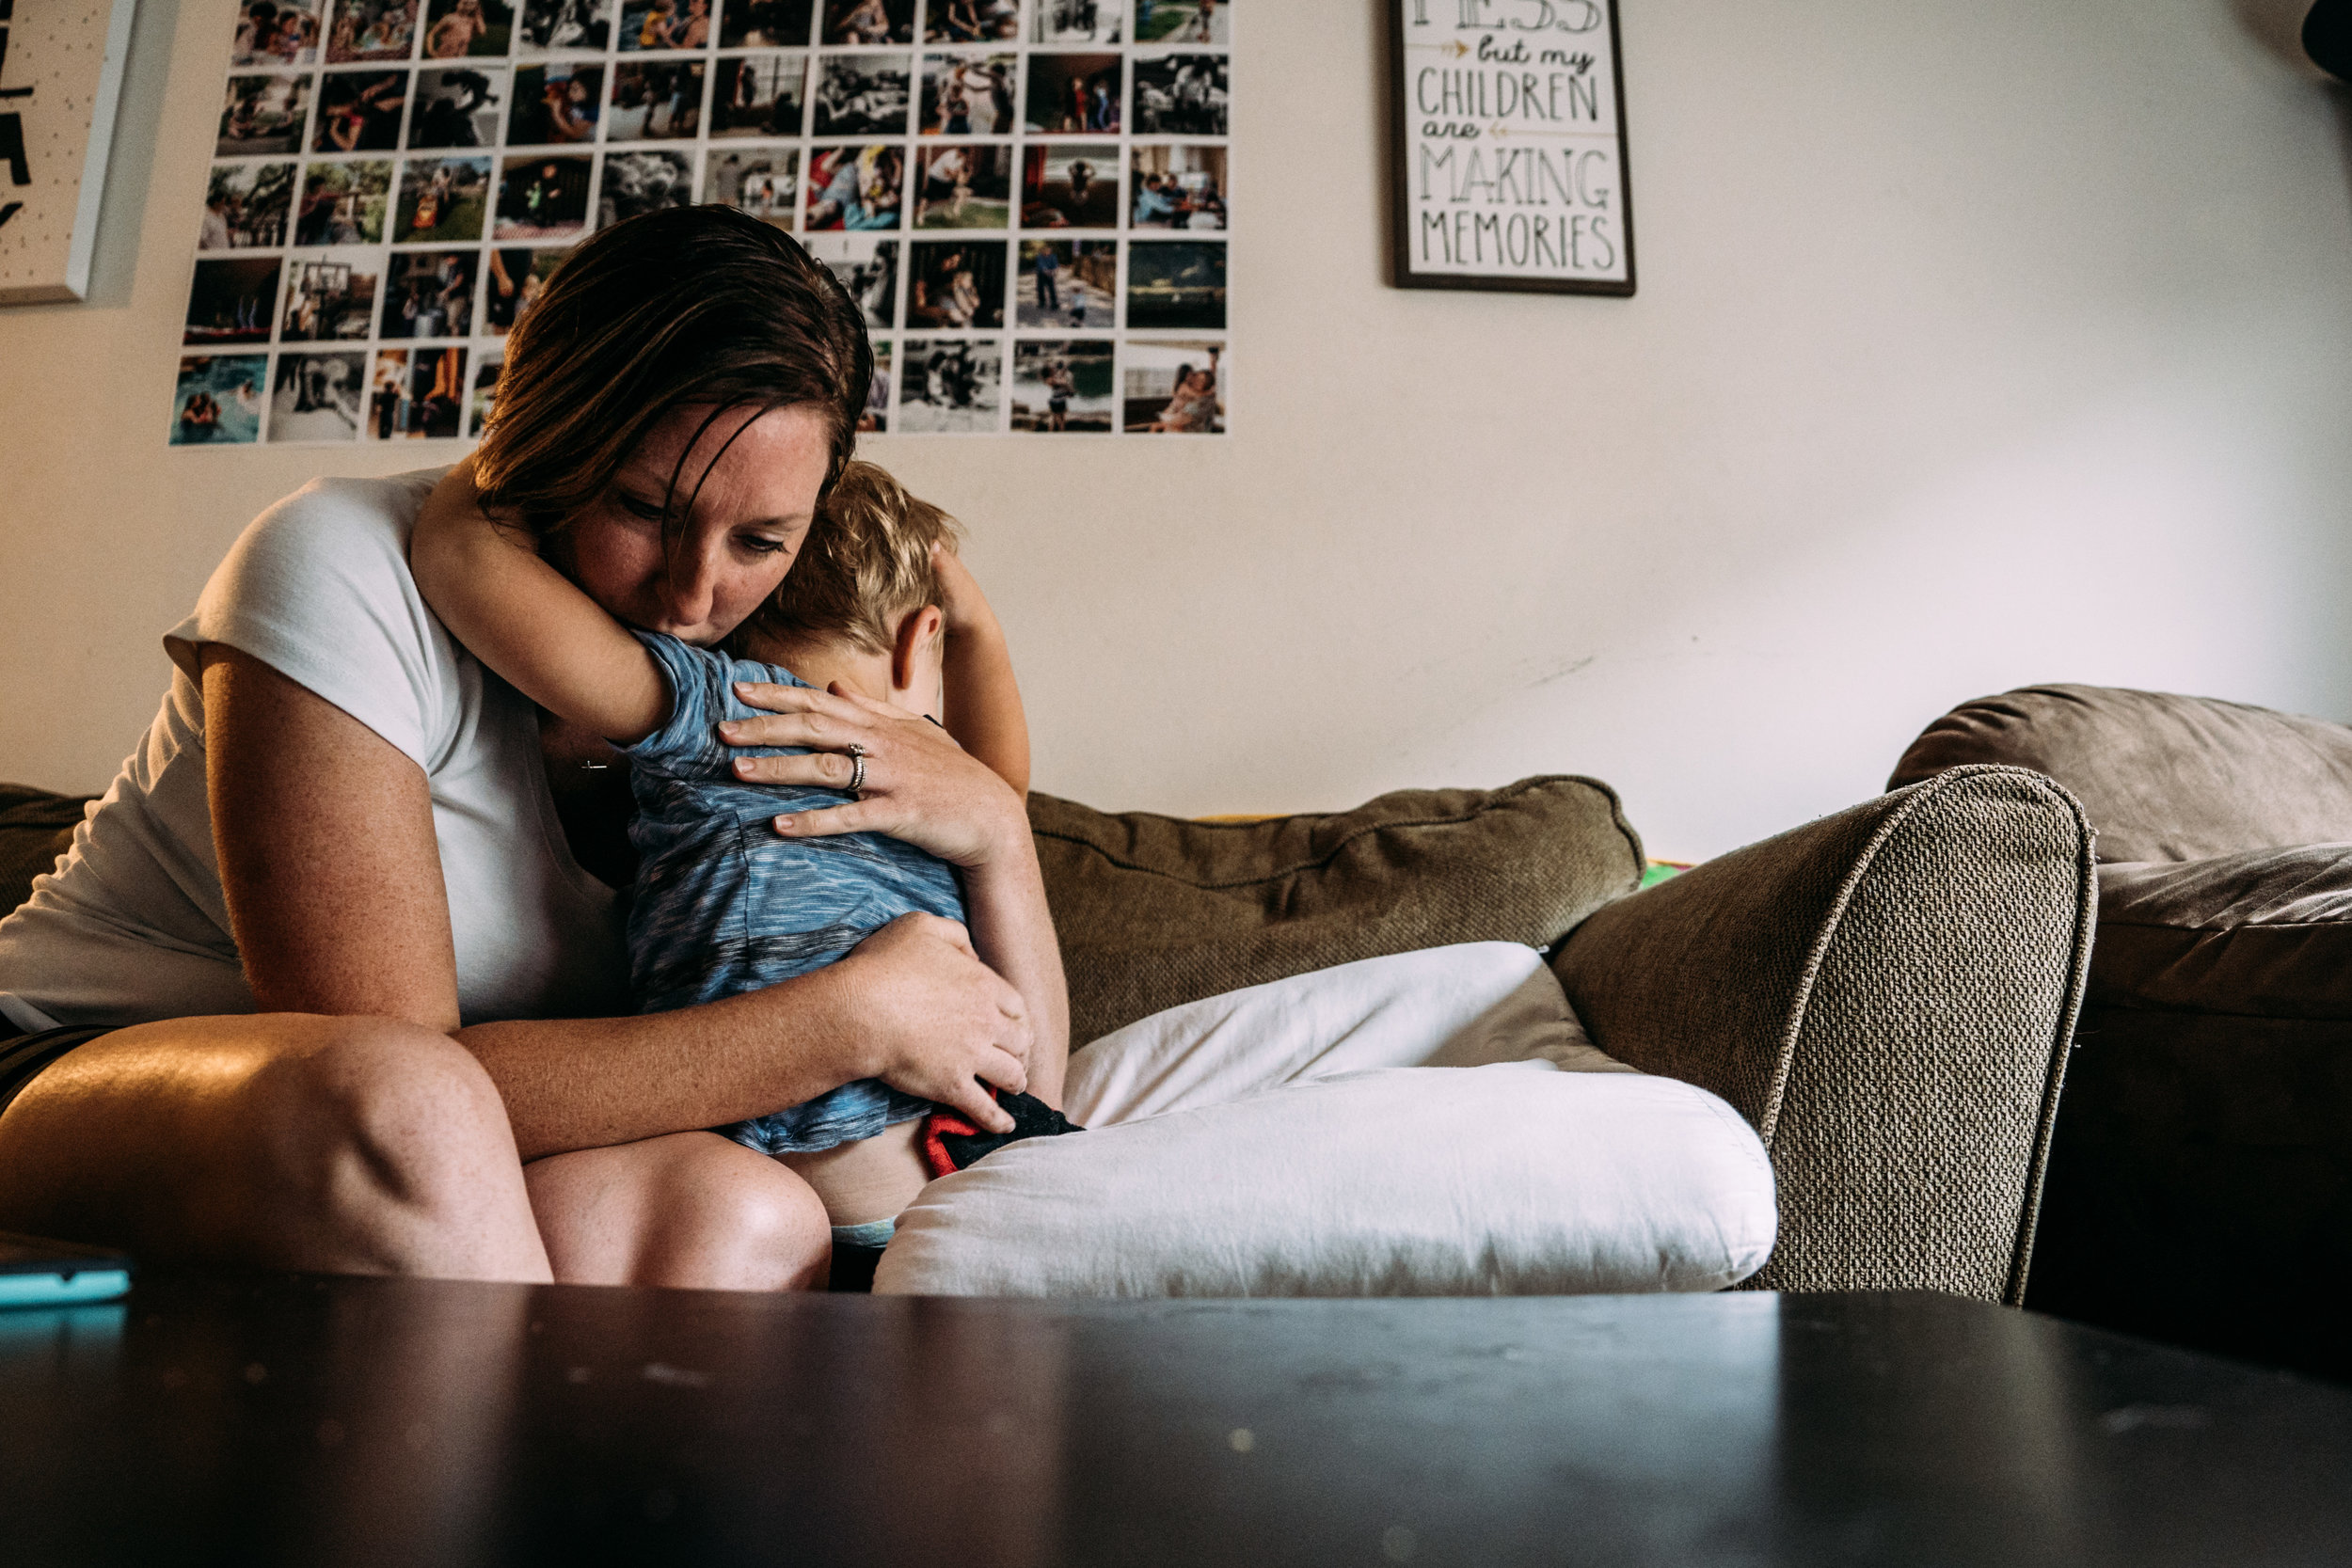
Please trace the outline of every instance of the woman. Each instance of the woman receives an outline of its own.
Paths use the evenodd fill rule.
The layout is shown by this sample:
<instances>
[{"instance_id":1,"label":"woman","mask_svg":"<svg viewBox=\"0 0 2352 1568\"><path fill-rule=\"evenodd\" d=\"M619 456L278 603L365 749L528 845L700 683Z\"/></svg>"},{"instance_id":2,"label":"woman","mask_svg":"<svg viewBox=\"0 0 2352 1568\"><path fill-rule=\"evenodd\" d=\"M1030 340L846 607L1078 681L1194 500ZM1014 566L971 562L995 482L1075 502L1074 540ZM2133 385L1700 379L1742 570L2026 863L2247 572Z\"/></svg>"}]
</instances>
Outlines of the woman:
<instances>
[{"instance_id":1,"label":"woman","mask_svg":"<svg viewBox=\"0 0 2352 1568\"><path fill-rule=\"evenodd\" d=\"M312 485L249 529L170 643L180 673L153 729L62 870L0 927L0 999L18 1030L48 1019L87 1026L1 1043L0 1227L112 1242L146 1258L345 1272L773 1288L822 1281L829 1236L821 1206L771 1162L703 1130L877 1074L1003 1125L975 1078L1020 1088L1032 1029L1014 990L977 961L957 926L900 920L818 974L705 1008L622 1018L613 896L579 865L612 863L614 816L565 832L550 794L612 778L595 737L541 731L532 707L476 667L423 612L405 568L405 531L434 485L431 474ZM477 460L485 503L523 521L594 599L623 620L706 643L723 636L783 578L823 488L850 456L872 364L859 313L823 269L769 227L724 208L672 210L603 233L569 260L508 341L496 423ZM741 743L826 748L747 764L746 777L843 786L863 746L868 826L919 842L1020 905L1031 946L1054 941L1021 800L937 730L820 692L778 689L760 702L777 716Z\"/></svg>"}]
</instances>

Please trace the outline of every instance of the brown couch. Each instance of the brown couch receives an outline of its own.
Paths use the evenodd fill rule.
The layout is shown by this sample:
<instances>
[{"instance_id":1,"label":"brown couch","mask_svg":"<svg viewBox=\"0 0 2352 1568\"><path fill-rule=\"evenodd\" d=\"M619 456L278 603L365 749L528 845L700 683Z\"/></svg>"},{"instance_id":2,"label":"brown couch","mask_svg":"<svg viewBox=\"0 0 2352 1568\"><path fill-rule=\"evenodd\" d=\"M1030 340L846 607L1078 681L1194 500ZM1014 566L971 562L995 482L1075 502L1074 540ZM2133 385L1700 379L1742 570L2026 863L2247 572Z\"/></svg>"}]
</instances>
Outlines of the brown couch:
<instances>
[{"instance_id":1,"label":"brown couch","mask_svg":"<svg viewBox=\"0 0 2352 1568\"><path fill-rule=\"evenodd\" d=\"M1039 794L1030 810L1071 978L1074 1038L1088 1040L1150 1012L1207 994L1356 958L1470 940L1508 940L1546 948L1576 1008L1601 1047L1637 1067L1700 1085L1724 1097L1757 1127L1773 1159L1783 1213L1778 1248L1753 1288L1927 1288L2015 1304L2025 1291L2042 1170L2088 953L2090 840L2078 808L2045 778L2010 768L1960 768L1730 854L1639 894L1644 853L1612 790L1590 780L1547 776L1495 790L1401 791L1350 811L1219 825L1138 813L1114 816ZM78 803L20 791L0 822L0 869L63 850L56 824L78 817ZM12 908L24 890L0 883L0 908Z\"/></svg>"},{"instance_id":2,"label":"brown couch","mask_svg":"<svg viewBox=\"0 0 2352 1568\"><path fill-rule=\"evenodd\" d=\"M1948 768L2004 763L2052 775L2082 801L2097 832L2099 917L2089 987L2050 1162L2028 1306L2092 1323L2330 1375L2352 1376L2352 1338L2343 1332L2352 1284L2352 728L2216 700L2083 686L2045 686L1967 703L1929 728L1901 758L1889 787L1915 787Z\"/></svg>"}]
</instances>

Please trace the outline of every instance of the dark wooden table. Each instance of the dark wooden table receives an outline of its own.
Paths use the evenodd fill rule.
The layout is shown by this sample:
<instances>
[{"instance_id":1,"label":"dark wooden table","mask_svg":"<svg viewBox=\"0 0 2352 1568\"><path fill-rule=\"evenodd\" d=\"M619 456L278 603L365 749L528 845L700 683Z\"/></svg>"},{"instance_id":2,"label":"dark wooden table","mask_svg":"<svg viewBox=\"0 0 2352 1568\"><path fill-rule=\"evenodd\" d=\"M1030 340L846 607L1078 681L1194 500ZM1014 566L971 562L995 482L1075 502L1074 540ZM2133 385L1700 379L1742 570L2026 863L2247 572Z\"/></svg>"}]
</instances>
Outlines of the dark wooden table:
<instances>
[{"instance_id":1,"label":"dark wooden table","mask_svg":"<svg viewBox=\"0 0 2352 1568\"><path fill-rule=\"evenodd\" d=\"M1710 1563L2103 1564L2352 1562L2352 1393L2011 1312L1928 1295L1644 1297L1453 1301L1049 1304L500 1287L421 1281L205 1276L147 1281L123 1307L0 1313L0 1563L303 1564L677 1562L933 1565Z\"/></svg>"}]
</instances>

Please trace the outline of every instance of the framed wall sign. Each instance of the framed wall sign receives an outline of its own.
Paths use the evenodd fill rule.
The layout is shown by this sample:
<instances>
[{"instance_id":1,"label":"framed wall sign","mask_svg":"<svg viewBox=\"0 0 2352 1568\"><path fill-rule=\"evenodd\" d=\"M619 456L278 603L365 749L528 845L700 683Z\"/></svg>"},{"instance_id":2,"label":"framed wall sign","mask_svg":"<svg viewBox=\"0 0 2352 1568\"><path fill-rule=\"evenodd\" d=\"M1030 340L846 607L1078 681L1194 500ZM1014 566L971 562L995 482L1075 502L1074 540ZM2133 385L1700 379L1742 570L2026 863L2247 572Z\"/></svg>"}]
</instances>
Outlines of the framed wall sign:
<instances>
[{"instance_id":1,"label":"framed wall sign","mask_svg":"<svg viewBox=\"0 0 2352 1568\"><path fill-rule=\"evenodd\" d=\"M1630 294L1636 291L1616 0L1383 0L1390 9L1392 144L1392 281L1397 287Z\"/></svg>"},{"instance_id":2,"label":"framed wall sign","mask_svg":"<svg viewBox=\"0 0 2352 1568\"><path fill-rule=\"evenodd\" d=\"M135 0L0 0L0 305L76 301L87 292L94 236Z\"/></svg>"}]
</instances>

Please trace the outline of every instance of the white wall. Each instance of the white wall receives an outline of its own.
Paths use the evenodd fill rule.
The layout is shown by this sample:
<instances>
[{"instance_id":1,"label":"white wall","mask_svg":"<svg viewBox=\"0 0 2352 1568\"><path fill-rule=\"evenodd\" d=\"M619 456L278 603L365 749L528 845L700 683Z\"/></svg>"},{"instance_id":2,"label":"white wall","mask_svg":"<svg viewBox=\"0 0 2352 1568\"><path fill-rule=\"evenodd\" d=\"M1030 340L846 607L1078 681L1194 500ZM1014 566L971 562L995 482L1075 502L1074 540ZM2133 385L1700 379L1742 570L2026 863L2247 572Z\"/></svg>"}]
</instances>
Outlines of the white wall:
<instances>
[{"instance_id":1,"label":"white wall","mask_svg":"<svg viewBox=\"0 0 2352 1568\"><path fill-rule=\"evenodd\" d=\"M2338 609L2352 579L2352 168L2344 100L2288 58L2295 0L1622 0L1641 292L1633 301L1396 292L1384 287L1382 51L1372 5L1244 0L1235 83L1233 437L1222 443L880 439L870 451L975 526L972 558L1015 634L1038 738L1040 786L1104 806L1200 813L1343 806L1387 788L1582 770L1616 784L1656 853L1703 857L1873 793L1911 734L1958 700L2039 679L2144 685L2352 717L2352 642ZM146 0L93 301L0 313L0 778L99 789L151 715L167 672L156 641L251 514L321 467L382 472L454 456L455 448L167 450L162 442L231 0Z\"/></svg>"}]
</instances>

